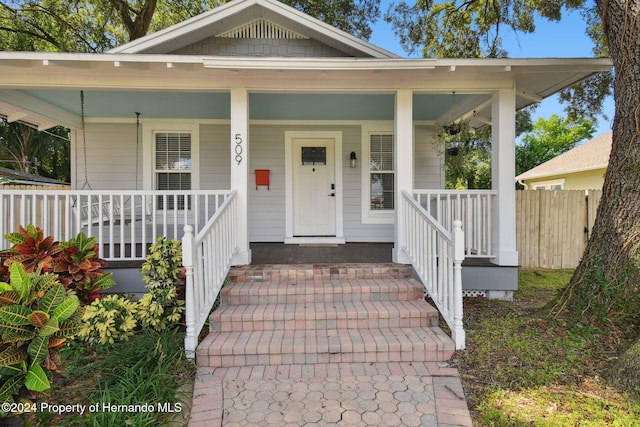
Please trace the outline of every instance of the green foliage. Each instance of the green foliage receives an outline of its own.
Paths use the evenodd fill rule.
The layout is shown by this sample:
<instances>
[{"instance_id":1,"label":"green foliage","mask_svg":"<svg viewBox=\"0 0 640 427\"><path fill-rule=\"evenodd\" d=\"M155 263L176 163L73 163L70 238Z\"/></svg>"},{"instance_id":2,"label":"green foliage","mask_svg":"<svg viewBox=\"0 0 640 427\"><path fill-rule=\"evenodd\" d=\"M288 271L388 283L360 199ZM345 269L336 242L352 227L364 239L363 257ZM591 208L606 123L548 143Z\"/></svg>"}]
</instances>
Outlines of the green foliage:
<instances>
[{"instance_id":1,"label":"green foliage","mask_svg":"<svg viewBox=\"0 0 640 427\"><path fill-rule=\"evenodd\" d=\"M176 286L166 288L160 288L151 290L138 301L138 311L141 324L144 327L150 327L158 331L163 330L172 325L178 324L181 320L185 309L184 300L178 299L177 295Z\"/></svg>"},{"instance_id":2,"label":"green foliage","mask_svg":"<svg viewBox=\"0 0 640 427\"><path fill-rule=\"evenodd\" d=\"M99 52L103 52L123 43L144 36L149 32L158 31L227 2L223 0L158 0L90 0L69 2L60 0L34 3L26 0L0 1L0 49L5 50ZM371 34L371 25L380 15L379 2L372 0L335 0L319 2L312 2L297 0L285 0L284 3L361 38L368 39Z\"/></svg>"},{"instance_id":3,"label":"green foliage","mask_svg":"<svg viewBox=\"0 0 640 427\"><path fill-rule=\"evenodd\" d=\"M70 146L68 129L56 127L43 132L39 132L31 127L18 122L8 122L0 117L0 166L55 179L65 182L70 182L70 169L69 154Z\"/></svg>"},{"instance_id":4,"label":"green foliage","mask_svg":"<svg viewBox=\"0 0 640 427\"><path fill-rule=\"evenodd\" d=\"M161 236L152 246L141 270L148 292L140 300L132 300L124 296L110 295L95 301L87 307L83 319L87 323L87 327L81 331L80 337L89 342L96 342L102 344L111 344L121 340L126 340L139 330L151 328L157 331L162 331L173 325L180 324L185 308L184 301L184 277L182 273L181 258L181 242L174 240L169 240ZM91 246L88 242L77 244L86 249Z\"/></svg>"},{"instance_id":5,"label":"green foliage","mask_svg":"<svg viewBox=\"0 0 640 427\"><path fill-rule=\"evenodd\" d=\"M490 129L486 128L477 131L469 126L469 121L459 120L455 122L445 123L437 128L434 134L434 145L439 152L444 155L445 178L447 188L456 189L486 189L491 188L491 156Z\"/></svg>"},{"instance_id":6,"label":"green foliage","mask_svg":"<svg viewBox=\"0 0 640 427\"><path fill-rule=\"evenodd\" d=\"M575 147L579 142L592 137L595 131L593 123L589 120L582 118L573 120L568 118L561 118L554 114L548 119L540 118L533 125L532 131L524 134L521 139L521 144L516 146L516 175L523 173Z\"/></svg>"},{"instance_id":7,"label":"green foliage","mask_svg":"<svg viewBox=\"0 0 640 427\"><path fill-rule=\"evenodd\" d=\"M151 247L144 263L141 268L143 279L149 292L139 301L140 317L142 325L146 327L152 327L159 331L181 320L184 309L184 277L182 265L182 250L180 241L166 239L166 237L159 237Z\"/></svg>"},{"instance_id":8,"label":"green foliage","mask_svg":"<svg viewBox=\"0 0 640 427\"><path fill-rule=\"evenodd\" d=\"M186 409L192 395L181 387L192 382L195 374L195 365L184 356L184 333L177 329L170 329L160 332L148 329L139 332L128 340L116 342L112 345L89 345L77 341L63 350L64 357L69 363L63 378L53 386L48 402L54 403L73 404L107 403L113 405L134 405L144 403L170 403L174 409L183 411L178 416L186 415ZM43 411L33 415L35 425L112 426L157 426L186 425L188 419L171 421L174 414L157 411L151 412L99 411L82 415L77 413L58 416Z\"/></svg>"},{"instance_id":9,"label":"green foliage","mask_svg":"<svg viewBox=\"0 0 640 427\"><path fill-rule=\"evenodd\" d=\"M614 355L615 342L619 339L613 330L601 332L593 328L569 327L564 323L550 319L549 311L558 297L558 292L566 287L571 277L571 271L549 271L521 270L513 302L472 299L465 299L465 327L467 331L467 350L460 354L460 370L477 422L482 425L509 426L636 426L640 412L640 404L630 396L616 391L602 381L603 368ZM629 370L622 376L634 376L638 363L625 365Z\"/></svg>"},{"instance_id":10,"label":"green foliage","mask_svg":"<svg viewBox=\"0 0 640 427\"><path fill-rule=\"evenodd\" d=\"M85 308L85 312L82 318L85 325L78 335L82 339L90 343L109 344L113 344L117 341L126 340L134 334L138 325L137 316L138 308L138 304L125 296L114 294L98 299Z\"/></svg>"},{"instance_id":11,"label":"green foliage","mask_svg":"<svg viewBox=\"0 0 640 427\"><path fill-rule=\"evenodd\" d=\"M594 265L586 270L578 286L571 288L572 298L567 301L563 299L559 305L568 305L570 309L566 318L572 323L598 328L604 331L610 328L620 328L630 336L636 337L639 332L636 326L640 324L640 294L635 287L636 283L631 278L637 271L638 266L631 266L615 280L608 279L604 267L600 265Z\"/></svg>"},{"instance_id":12,"label":"green foliage","mask_svg":"<svg viewBox=\"0 0 640 427\"><path fill-rule=\"evenodd\" d=\"M75 238L71 238L69 241L60 243L61 251L52 259L51 266L53 271L59 275L61 281L66 287L75 289L82 300L89 303L94 297L96 292L100 290L112 287L115 283L111 278L112 273L105 274L102 269L108 264L98 257L99 246L95 237L89 238L81 231Z\"/></svg>"},{"instance_id":13,"label":"green foliage","mask_svg":"<svg viewBox=\"0 0 640 427\"><path fill-rule=\"evenodd\" d=\"M521 391L498 390L490 394L478 407L479 419L483 425L493 426L550 427L599 426L619 427L638 426L640 417L640 404L622 396L617 396L603 391L592 385L595 392L587 393L561 387L542 387ZM604 396L599 396L596 392Z\"/></svg>"},{"instance_id":14,"label":"green foliage","mask_svg":"<svg viewBox=\"0 0 640 427\"><path fill-rule=\"evenodd\" d=\"M0 402L14 402L18 394L25 388L30 391L41 392L50 388L51 382L51 371L58 371L61 361L58 350L66 340L75 336L81 329L80 317L81 313L79 300L71 291L67 291L54 274L40 274L40 271L26 273L24 265L14 261L10 268L10 283L0 282Z\"/></svg>"},{"instance_id":15,"label":"green foliage","mask_svg":"<svg viewBox=\"0 0 640 427\"><path fill-rule=\"evenodd\" d=\"M480 0L476 1L448 0L436 2L429 0L418 0L414 2L401 1L391 4L384 16L385 20L392 24L393 30L405 51L413 53L420 51L425 58L497 58L508 57L508 52L504 49L503 42L506 37L515 37L519 34L531 34L536 32L535 20L541 18L556 22L561 21L563 14L573 10L579 10L587 22L587 33L594 42L594 54L598 56L608 56L601 18L597 15L597 9L583 0L574 0L563 2L552 0L506 0L500 1ZM567 112L572 119L579 117L587 117L594 121L602 114L604 99L612 94L613 72L604 72L563 91L560 100L567 104Z\"/></svg>"},{"instance_id":16,"label":"green foliage","mask_svg":"<svg viewBox=\"0 0 640 427\"><path fill-rule=\"evenodd\" d=\"M606 375L609 380L619 388L633 394L636 398L640 398L640 340L636 339L622 354L608 369Z\"/></svg>"},{"instance_id":17,"label":"green foliage","mask_svg":"<svg viewBox=\"0 0 640 427\"><path fill-rule=\"evenodd\" d=\"M12 263L17 262L22 264L27 272L32 272L39 268L49 269L53 259L61 250L58 244L54 240L53 236L44 237L44 231L39 227L37 227L32 224L28 224L26 229L20 226L18 232L9 233L4 236L7 241L13 245L11 249L2 256L5 276L8 268Z\"/></svg>"},{"instance_id":18,"label":"green foliage","mask_svg":"<svg viewBox=\"0 0 640 427\"><path fill-rule=\"evenodd\" d=\"M155 243L150 247L149 252L141 268L142 276L148 290L162 288L173 285L183 284L184 278L182 271L182 251L181 242L177 240L170 240L165 237L158 237Z\"/></svg>"},{"instance_id":19,"label":"green foliage","mask_svg":"<svg viewBox=\"0 0 640 427\"><path fill-rule=\"evenodd\" d=\"M0 279L6 276L7 268L14 262L19 262L25 266L26 271L30 272L38 268L57 273L60 281L67 289L74 289L83 303L88 303L95 299L97 291L112 287L115 283L111 277L111 273L105 274L102 269L107 263L98 257L98 247L96 238L89 238L81 232L75 237L66 242L54 242L53 236L44 237L44 231L30 223L25 229L21 225L18 232L8 233L4 238L14 245L10 250L1 254L3 269L0 267Z\"/></svg>"},{"instance_id":20,"label":"green foliage","mask_svg":"<svg viewBox=\"0 0 640 427\"><path fill-rule=\"evenodd\" d=\"M581 0L562 2L543 0L527 0L523 1L507 0L499 2L484 0L470 2L454 0L435 2L428 0L419 0L410 6L405 1L391 5L385 16L385 20L393 24L394 31L399 38L404 49L412 52L420 48L425 57L455 58L472 57L505 57L508 53L502 48L503 34L522 33L535 33L535 18L543 17L553 21L560 21L563 10L580 8L585 1Z\"/></svg>"}]
</instances>

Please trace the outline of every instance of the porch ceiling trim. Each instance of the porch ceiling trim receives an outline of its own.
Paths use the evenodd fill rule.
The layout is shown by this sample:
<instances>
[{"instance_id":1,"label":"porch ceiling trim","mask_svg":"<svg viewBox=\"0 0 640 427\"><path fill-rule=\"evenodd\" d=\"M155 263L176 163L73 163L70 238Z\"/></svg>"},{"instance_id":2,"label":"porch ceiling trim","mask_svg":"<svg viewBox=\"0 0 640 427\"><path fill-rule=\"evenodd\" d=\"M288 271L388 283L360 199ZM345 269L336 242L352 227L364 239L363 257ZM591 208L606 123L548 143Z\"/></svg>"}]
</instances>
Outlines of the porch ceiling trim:
<instances>
[{"instance_id":1,"label":"porch ceiling trim","mask_svg":"<svg viewBox=\"0 0 640 427\"><path fill-rule=\"evenodd\" d=\"M16 90L4 90L0 89L0 113L6 116L9 121L24 121L31 125L36 126L38 130L44 130L59 125L72 128L80 128L82 124L81 117L24 93Z\"/></svg>"}]
</instances>

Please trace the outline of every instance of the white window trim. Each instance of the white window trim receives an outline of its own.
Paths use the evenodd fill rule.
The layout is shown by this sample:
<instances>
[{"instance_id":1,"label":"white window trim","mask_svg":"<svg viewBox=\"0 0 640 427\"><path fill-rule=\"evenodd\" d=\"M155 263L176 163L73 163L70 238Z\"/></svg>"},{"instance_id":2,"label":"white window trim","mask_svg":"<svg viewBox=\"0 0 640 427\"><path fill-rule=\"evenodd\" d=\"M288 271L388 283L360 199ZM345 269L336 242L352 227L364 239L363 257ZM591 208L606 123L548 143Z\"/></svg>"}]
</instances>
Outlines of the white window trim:
<instances>
[{"instance_id":1,"label":"white window trim","mask_svg":"<svg viewBox=\"0 0 640 427\"><path fill-rule=\"evenodd\" d=\"M200 190L200 172L199 131L199 123L188 121L179 121L151 120L142 122L143 162L143 189L148 190L156 190L155 148L154 137L156 133L191 133L191 154L192 158L191 179L191 190Z\"/></svg>"},{"instance_id":2,"label":"white window trim","mask_svg":"<svg viewBox=\"0 0 640 427\"><path fill-rule=\"evenodd\" d=\"M370 162L370 135L375 134L390 134L395 135L393 122L374 122L362 124L361 158L360 162L361 176L361 220L363 224L393 224L395 221L395 210L376 211L370 209L370 172L369 168ZM396 146L394 143L394 163L397 156L396 150ZM394 168L394 176L398 173Z\"/></svg>"},{"instance_id":3,"label":"white window trim","mask_svg":"<svg viewBox=\"0 0 640 427\"><path fill-rule=\"evenodd\" d=\"M539 187L544 187L545 190L551 190L554 185L560 185L564 190L565 184L565 180L564 178L562 179L558 179L543 181L533 182L529 185L531 189L536 190L538 186Z\"/></svg>"}]
</instances>

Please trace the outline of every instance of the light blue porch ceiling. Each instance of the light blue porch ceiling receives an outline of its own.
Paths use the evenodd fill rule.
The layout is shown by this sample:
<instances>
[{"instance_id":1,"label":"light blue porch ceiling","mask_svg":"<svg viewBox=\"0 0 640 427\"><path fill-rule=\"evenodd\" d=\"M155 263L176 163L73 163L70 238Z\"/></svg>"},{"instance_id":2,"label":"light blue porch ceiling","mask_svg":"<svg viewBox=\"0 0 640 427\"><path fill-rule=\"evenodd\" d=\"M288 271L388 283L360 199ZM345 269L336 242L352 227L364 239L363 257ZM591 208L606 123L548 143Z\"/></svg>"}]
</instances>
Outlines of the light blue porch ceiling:
<instances>
[{"instance_id":1,"label":"light blue porch ceiling","mask_svg":"<svg viewBox=\"0 0 640 427\"><path fill-rule=\"evenodd\" d=\"M230 94L225 92L119 91L95 91L89 90L85 92L84 110L86 118L136 118L136 112L140 113L142 118L171 119L219 119L226 120L230 118ZM393 94L388 94L266 93L250 93L249 98L250 119L259 120L394 120L395 98ZM413 99L413 120L434 121L443 117L452 106L452 94L414 94ZM22 91L28 95L79 116L81 113L80 90L59 90L33 89ZM455 99L456 104L464 101L468 95L456 94Z\"/></svg>"},{"instance_id":2,"label":"light blue porch ceiling","mask_svg":"<svg viewBox=\"0 0 640 427\"><path fill-rule=\"evenodd\" d=\"M84 109L86 118L126 118L135 117L138 111L143 118L192 119L229 119L230 113L230 94L226 92L214 93L192 92L178 92L160 91L154 92L132 91L84 91ZM26 94L56 106L79 116L81 112L80 91L64 90L24 90Z\"/></svg>"},{"instance_id":3,"label":"light blue porch ceiling","mask_svg":"<svg viewBox=\"0 0 640 427\"><path fill-rule=\"evenodd\" d=\"M391 94L296 94L252 93L249 100L250 115L251 119L276 120L394 120L395 104L395 96ZM452 106L452 96L448 94L414 94L413 99L413 120L434 121L445 115ZM460 103L466 99L467 95L455 95L455 104Z\"/></svg>"}]
</instances>

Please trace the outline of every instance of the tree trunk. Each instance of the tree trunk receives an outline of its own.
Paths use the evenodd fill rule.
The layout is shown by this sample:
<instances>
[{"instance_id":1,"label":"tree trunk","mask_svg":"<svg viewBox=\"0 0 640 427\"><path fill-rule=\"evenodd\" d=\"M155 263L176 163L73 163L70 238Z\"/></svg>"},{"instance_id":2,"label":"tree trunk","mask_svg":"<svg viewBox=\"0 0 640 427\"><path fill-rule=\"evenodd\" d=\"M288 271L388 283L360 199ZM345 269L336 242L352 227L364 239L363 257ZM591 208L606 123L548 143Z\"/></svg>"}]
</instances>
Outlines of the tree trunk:
<instances>
[{"instance_id":1,"label":"tree trunk","mask_svg":"<svg viewBox=\"0 0 640 427\"><path fill-rule=\"evenodd\" d=\"M603 189L603 195L591 237L587 245L584 255L558 305L555 309L556 314L563 314L574 321L583 322L605 329L611 326L619 327L632 337L639 334L640 300L639 248L640 244L640 4L636 1L614 0L597 0L597 9L602 19L611 57L615 68L614 94L615 102L615 115L613 125L613 143Z\"/></svg>"},{"instance_id":2,"label":"tree trunk","mask_svg":"<svg viewBox=\"0 0 640 427\"><path fill-rule=\"evenodd\" d=\"M636 341L608 370L607 377L617 388L633 393L637 396L640 396L640 341Z\"/></svg>"}]
</instances>

